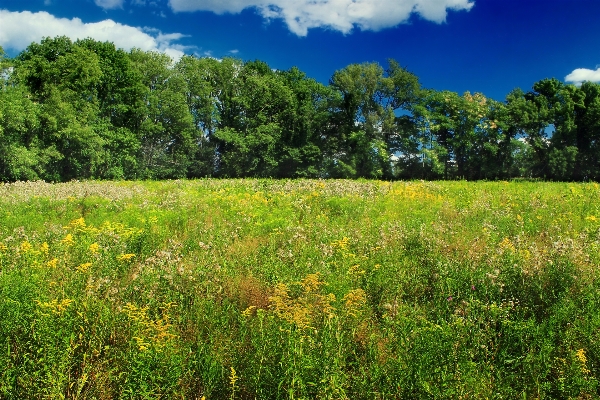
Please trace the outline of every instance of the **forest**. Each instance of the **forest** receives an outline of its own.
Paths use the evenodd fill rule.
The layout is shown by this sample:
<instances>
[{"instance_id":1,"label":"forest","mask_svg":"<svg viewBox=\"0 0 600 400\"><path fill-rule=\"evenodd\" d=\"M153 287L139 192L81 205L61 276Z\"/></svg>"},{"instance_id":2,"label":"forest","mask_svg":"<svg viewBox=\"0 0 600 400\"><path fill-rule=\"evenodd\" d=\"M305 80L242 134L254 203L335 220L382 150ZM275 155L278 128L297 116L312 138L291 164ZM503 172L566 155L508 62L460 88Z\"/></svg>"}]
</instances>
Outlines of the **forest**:
<instances>
[{"instance_id":1,"label":"forest","mask_svg":"<svg viewBox=\"0 0 600 400\"><path fill-rule=\"evenodd\" d=\"M185 56L176 62L163 53L117 49L113 43L86 39L73 41L66 37L54 37L32 44L12 59L0 47L0 181L40 180L58 182L82 179L140 180L215 177L326 178L487 180L521 178L566 181L600 180L600 83L584 82L579 88L550 77L534 83L530 91L516 88L501 102L479 93L459 93L423 88L418 77L393 59L385 67L375 63L353 64L334 72L327 86L311 78L297 68L276 71L263 61L243 61L233 58L216 59Z\"/></svg>"}]
</instances>

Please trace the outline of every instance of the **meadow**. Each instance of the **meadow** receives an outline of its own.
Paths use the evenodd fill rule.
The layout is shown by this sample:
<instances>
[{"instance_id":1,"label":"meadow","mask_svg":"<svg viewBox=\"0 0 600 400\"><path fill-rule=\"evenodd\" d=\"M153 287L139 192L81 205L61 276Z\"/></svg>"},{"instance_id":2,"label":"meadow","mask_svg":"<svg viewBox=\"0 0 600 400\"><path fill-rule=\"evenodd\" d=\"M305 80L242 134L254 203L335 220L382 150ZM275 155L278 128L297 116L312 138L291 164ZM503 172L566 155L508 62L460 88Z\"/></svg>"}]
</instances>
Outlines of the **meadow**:
<instances>
[{"instance_id":1,"label":"meadow","mask_svg":"<svg viewBox=\"0 0 600 400\"><path fill-rule=\"evenodd\" d=\"M60 184L21 182L0 185L0 399L567 399L595 399L600 395L600 186L592 183L489 182L397 182L326 180L208 180L137 182L73 182Z\"/></svg>"}]
</instances>

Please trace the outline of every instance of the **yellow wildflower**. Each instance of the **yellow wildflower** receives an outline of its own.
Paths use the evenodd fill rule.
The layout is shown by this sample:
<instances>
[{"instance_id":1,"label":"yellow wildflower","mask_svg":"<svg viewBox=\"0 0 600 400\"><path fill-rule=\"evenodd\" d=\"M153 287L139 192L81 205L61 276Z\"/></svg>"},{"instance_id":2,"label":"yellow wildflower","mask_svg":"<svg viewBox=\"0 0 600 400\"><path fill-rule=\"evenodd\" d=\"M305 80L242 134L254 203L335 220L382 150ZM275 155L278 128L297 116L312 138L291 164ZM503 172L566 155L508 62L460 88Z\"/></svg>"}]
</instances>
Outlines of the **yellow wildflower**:
<instances>
[{"instance_id":1,"label":"yellow wildflower","mask_svg":"<svg viewBox=\"0 0 600 400\"><path fill-rule=\"evenodd\" d=\"M52 268L56 268L58 264L59 260L56 258L54 258L46 263L47 267Z\"/></svg>"},{"instance_id":2,"label":"yellow wildflower","mask_svg":"<svg viewBox=\"0 0 600 400\"><path fill-rule=\"evenodd\" d=\"M7 251L8 249L8 248L4 243L0 242L0 251Z\"/></svg>"},{"instance_id":3,"label":"yellow wildflower","mask_svg":"<svg viewBox=\"0 0 600 400\"><path fill-rule=\"evenodd\" d=\"M67 246L70 246L74 244L74 240L73 239L72 234L67 234L61 241L61 243Z\"/></svg>"},{"instance_id":4,"label":"yellow wildflower","mask_svg":"<svg viewBox=\"0 0 600 400\"><path fill-rule=\"evenodd\" d=\"M55 299L49 302L42 302L37 300L35 301L42 310L51 312L52 314L62 315L73 302L73 300L67 298L60 301Z\"/></svg>"},{"instance_id":5,"label":"yellow wildflower","mask_svg":"<svg viewBox=\"0 0 600 400\"><path fill-rule=\"evenodd\" d=\"M587 358L585 352L584 348L577 350L575 354L577 359L578 359L581 364L581 372L585 374L589 373L590 371L587 367Z\"/></svg>"},{"instance_id":6,"label":"yellow wildflower","mask_svg":"<svg viewBox=\"0 0 600 400\"><path fill-rule=\"evenodd\" d=\"M348 275L354 276L358 278L366 273L366 270L362 269L361 269L359 264L354 264L356 265L351 266L348 271Z\"/></svg>"},{"instance_id":7,"label":"yellow wildflower","mask_svg":"<svg viewBox=\"0 0 600 400\"><path fill-rule=\"evenodd\" d=\"M40 251L45 254L47 254L49 250L49 246L47 242L44 242L40 247Z\"/></svg>"},{"instance_id":8,"label":"yellow wildflower","mask_svg":"<svg viewBox=\"0 0 600 400\"><path fill-rule=\"evenodd\" d=\"M92 243L89 247L90 252L94 254L98 253L100 246L99 247L98 243Z\"/></svg>"},{"instance_id":9,"label":"yellow wildflower","mask_svg":"<svg viewBox=\"0 0 600 400\"><path fill-rule=\"evenodd\" d=\"M146 342L145 341L143 338L137 337L133 337L134 341L135 339L138 346L138 349L143 352L147 350L151 344Z\"/></svg>"},{"instance_id":10,"label":"yellow wildflower","mask_svg":"<svg viewBox=\"0 0 600 400\"><path fill-rule=\"evenodd\" d=\"M87 272L87 271L92 265L92 263L88 263L83 263L76 267L76 270L83 273Z\"/></svg>"},{"instance_id":11,"label":"yellow wildflower","mask_svg":"<svg viewBox=\"0 0 600 400\"><path fill-rule=\"evenodd\" d=\"M366 302L366 294L363 289L358 288L351 291L346 294L343 299L346 311L349 315L353 316L357 316L360 310Z\"/></svg>"},{"instance_id":12,"label":"yellow wildflower","mask_svg":"<svg viewBox=\"0 0 600 400\"><path fill-rule=\"evenodd\" d=\"M136 256L134 255L136 254L129 253L127 254L122 254L116 257L118 261L129 261Z\"/></svg>"},{"instance_id":13,"label":"yellow wildflower","mask_svg":"<svg viewBox=\"0 0 600 400\"><path fill-rule=\"evenodd\" d=\"M33 246L27 241L23 241L20 246L20 250L25 253L31 250L32 250Z\"/></svg>"},{"instance_id":14,"label":"yellow wildflower","mask_svg":"<svg viewBox=\"0 0 600 400\"><path fill-rule=\"evenodd\" d=\"M304 289L306 293L318 291L319 287L325 284L320 278L320 274L318 272L313 274L309 274L302 280L301 284Z\"/></svg>"},{"instance_id":15,"label":"yellow wildflower","mask_svg":"<svg viewBox=\"0 0 600 400\"><path fill-rule=\"evenodd\" d=\"M242 313L242 317L243 316L247 318L251 316L253 312L257 307L255 306L249 306L249 307L245 309Z\"/></svg>"},{"instance_id":16,"label":"yellow wildflower","mask_svg":"<svg viewBox=\"0 0 600 400\"><path fill-rule=\"evenodd\" d=\"M85 221L83 217L80 218L72 220L66 228L79 229L83 230L86 226L86 225Z\"/></svg>"},{"instance_id":17,"label":"yellow wildflower","mask_svg":"<svg viewBox=\"0 0 600 400\"><path fill-rule=\"evenodd\" d=\"M331 246L334 247L338 247L343 250L346 250L348 247L350 240L348 237L344 237L340 240L338 240L331 243Z\"/></svg>"},{"instance_id":18,"label":"yellow wildflower","mask_svg":"<svg viewBox=\"0 0 600 400\"><path fill-rule=\"evenodd\" d=\"M514 245L509 238L504 238L502 242L499 243L499 247L504 250L508 250L514 253L515 249Z\"/></svg>"},{"instance_id":19,"label":"yellow wildflower","mask_svg":"<svg viewBox=\"0 0 600 400\"><path fill-rule=\"evenodd\" d=\"M232 367L231 366L230 371L231 373L229 379L230 379L230 383L232 388L235 388L236 383L239 378L234 368Z\"/></svg>"}]
</instances>

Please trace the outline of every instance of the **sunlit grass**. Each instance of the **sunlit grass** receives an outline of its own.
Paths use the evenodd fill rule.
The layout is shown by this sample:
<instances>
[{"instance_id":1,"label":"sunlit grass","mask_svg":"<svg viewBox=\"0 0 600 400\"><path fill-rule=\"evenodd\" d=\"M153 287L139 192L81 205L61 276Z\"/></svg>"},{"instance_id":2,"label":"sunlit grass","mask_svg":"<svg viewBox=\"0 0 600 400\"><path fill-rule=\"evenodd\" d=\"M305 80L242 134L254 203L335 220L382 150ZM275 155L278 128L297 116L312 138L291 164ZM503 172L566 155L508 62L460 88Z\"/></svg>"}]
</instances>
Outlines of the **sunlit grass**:
<instances>
[{"instance_id":1,"label":"sunlit grass","mask_svg":"<svg viewBox=\"0 0 600 400\"><path fill-rule=\"evenodd\" d=\"M518 182L423 182L224 180L154 182L72 182L67 184L21 183L0 186L0 398L184 398L189 399L260 398L448 398L593 398L597 397L600 353L600 291L598 265L600 258L600 189L598 185Z\"/></svg>"}]
</instances>

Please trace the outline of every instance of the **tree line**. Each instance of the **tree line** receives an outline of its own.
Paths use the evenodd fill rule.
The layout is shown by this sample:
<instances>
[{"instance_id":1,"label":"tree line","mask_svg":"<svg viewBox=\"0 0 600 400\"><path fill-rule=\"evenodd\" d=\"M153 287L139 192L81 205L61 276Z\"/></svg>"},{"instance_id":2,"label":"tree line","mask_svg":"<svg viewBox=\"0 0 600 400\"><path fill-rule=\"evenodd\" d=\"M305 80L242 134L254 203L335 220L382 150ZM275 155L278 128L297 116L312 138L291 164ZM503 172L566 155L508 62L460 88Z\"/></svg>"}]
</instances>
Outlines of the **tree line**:
<instances>
[{"instance_id":1,"label":"tree line","mask_svg":"<svg viewBox=\"0 0 600 400\"><path fill-rule=\"evenodd\" d=\"M116 49L113 43L86 39L73 41L63 36L35 42L13 59L0 50L0 181L32 180L65 181L76 179L159 179L215 177L430 179L506 179L520 177L560 180L600 180L600 84L587 82L578 87L551 78L536 82L528 93L516 88L501 102L479 94L431 90L421 86L418 77L391 59L385 67L375 63L353 64L334 72L328 85L317 82L295 67L284 71L271 69L265 62L183 56L177 63L163 53Z\"/></svg>"}]
</instances>

